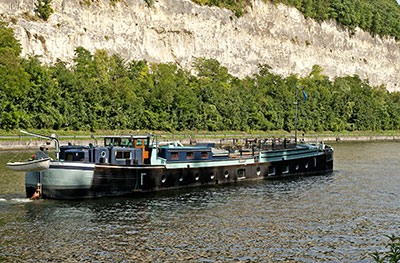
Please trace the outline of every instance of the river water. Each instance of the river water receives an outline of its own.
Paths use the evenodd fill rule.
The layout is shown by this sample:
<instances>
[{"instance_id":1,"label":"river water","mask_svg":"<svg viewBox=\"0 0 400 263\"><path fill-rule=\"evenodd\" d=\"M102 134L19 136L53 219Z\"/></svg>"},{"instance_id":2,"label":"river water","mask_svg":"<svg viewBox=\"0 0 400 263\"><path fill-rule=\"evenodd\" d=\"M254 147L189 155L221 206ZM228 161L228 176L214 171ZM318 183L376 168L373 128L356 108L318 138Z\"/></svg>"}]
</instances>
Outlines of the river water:
<instances>
[{"instance_id":1,"label":"river water","mask_svg":"<svg viewBox=\"0 0 400 263\"><path fill-rule=\"evenodd\" d=\"M4 164L11 159L27 159L32 152L14 151L0 151L0 261L9 262L215 262L372 262L371 252L384 249L387 235L400 233L400 142L372 142L368 143L336 143L331 145L335 148L334 172L327 175L279 181L262 181L162 193L144 198L114 198L73 201L57 201L51 200L29 201L24 194L24 173L12 173Z\"/></svg>"}]
</instances>

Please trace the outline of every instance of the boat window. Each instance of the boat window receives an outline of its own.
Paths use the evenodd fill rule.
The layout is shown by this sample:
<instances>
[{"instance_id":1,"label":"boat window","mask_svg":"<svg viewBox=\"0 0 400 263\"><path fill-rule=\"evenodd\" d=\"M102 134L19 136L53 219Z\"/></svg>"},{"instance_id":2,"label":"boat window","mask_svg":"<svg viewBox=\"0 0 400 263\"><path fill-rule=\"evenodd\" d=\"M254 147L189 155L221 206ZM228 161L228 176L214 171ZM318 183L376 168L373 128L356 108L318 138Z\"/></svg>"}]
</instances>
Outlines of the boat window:
<instances>
[{"instance_id":1,"label":"boat window","mask_svg":"<svg viewBox=\"0 0 400 263\"><path fill-rule=\"evenodd\" d=\"M127 151L116 151L116 159L131 159L130 156L131 152Z\"/></svg>"},{"instance_id":2,"label":"boat window","mask_svg":"<svg viewBox=\"0 0 400 263\"><path fill-rule=\"evenodd\" d=\"M317 160L314 156L314 167L318 166L317 165Z\"/></svg>"},{"instance_id":3,"label":"boat window","mask_svg":"<svg viewBox=\"0 0 400 263\"><path fill-rule=\"evenodd\" d=\"M121 144L121 139L119 138L112 138L111 141L112 139L111 143L115 146L120 146Z\"/></svg>"},{"instance_id":4,"label":"boat window","mask_svg":"<svg viewBox=\"0 0 400 263\"><path fill-rule=\"evenodd\" d=\"M84 159L84 152L70 152L66 153L66 161L83 161Z\"/></svg>"},{"instance_id":5,"label":"boat window","mask_svg":"<svg viewBox=\"0 0 400 263\"><path fill-rule=\"evenodd\" d=\"M187 159L194 159L194 153L192 152L187 152Z\"/></svg>"},{"instance_id":6,"label":"boat window","mask_svg":"<svg viewBox=\"0 0 400 263\"><path fill-rule=\"evenodd\" d=\"M112 142L113 141L109 138L106 138L105 141L105 146L109 146Z\"/></svg>"},{"instance_id":7,"label":"boat window","mask_svg":"<svg viewBox=\"0 0 400 263\"><path fill-rule=\"evenodd\" d=\"M214 180L215 177L214 172L211 172L210 177L211 180Z\"/></svg>"},{"instance_id":8,"label":"boat window","mask_svg":"<svg viewBox=\"0 0 400 263\"><path fill-rule=\"evenodd\" d=\"M143 140L141 139L137 139L136 142L136 146L142 146L143 144Z\"/></svg>"},{"instance_id":9,"label":"boat window","mask_svg":"<svg viewBox=\"0 0 400 263\"><path fill-rule=\"evenodd\" d=\"M201 158L204 159L208 159L208 152L201 152Z\"/></svg>"},{"instance_id":10,"label":"boat window","mask_svg":"<svg viewBox=\"0 0 400 263\"><path fill-rule=\"evenodd\" d=\"M121 146L131 146L132 144L131 143L131 139L127 138L122 138L121 141Z\"/></svg>"},{"instance_id":11,"label":"boat window","mask_svg":"<svg viewBox=\"0 0 400 263\"><path fill-rule=\"evenodd\" d=\"M171 152L171 160L178 160L179 158L179 153L177 152Z\"/></svg>"},{"instance_id":12,"label":"boat window","mask_svg":"<svg viewBox=\"0 0 400 263\"><path fill-rule=\"evenodd\" d=\"M261 172L261 168L259 167L257 167L257 171L256 172L257 176L260 176Z\"/></svg>"},{"instance_id":13,"label":"boat window","mask_svg":"<svg viewBox=\"0 0 400 263\"><path fill-rule=\"evenodd\" d=\"M245 177L245 169L238 169L237 173L238 179L246 178Z\"/></svg>"},{"instance_id":14,"label":"boat window","mask_svg":"<svg viewBox=\"0 0 400 263\"><path fill-rule=\"evenodd\" d=\"M144 139L143 141L143 145L146 146L148 146L148 139Z\"/></svg>"},{"instance_id":15,"label":"boat window","mask_svg":"<svg viewBox=\"0 0 400 263\"><path fill-rule=\"evenodd\" d=\"M69 153L66 155L66 160L69 161L73 161L73 154Z\"/></svg>"}]
</instances>

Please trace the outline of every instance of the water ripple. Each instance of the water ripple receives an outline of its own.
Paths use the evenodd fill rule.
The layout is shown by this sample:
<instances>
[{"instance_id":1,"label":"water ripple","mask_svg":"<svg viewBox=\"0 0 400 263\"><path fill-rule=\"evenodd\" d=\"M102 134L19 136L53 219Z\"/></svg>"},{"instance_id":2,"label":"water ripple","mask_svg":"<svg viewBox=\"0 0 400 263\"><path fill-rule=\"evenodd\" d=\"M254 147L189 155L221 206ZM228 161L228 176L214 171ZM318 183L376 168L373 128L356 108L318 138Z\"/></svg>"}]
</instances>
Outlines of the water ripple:
<instances>
[{"instance_id":1,"label":"water ripple","mask_svg":"<svg viewBox=\"0 0 400 263\"><path fill-rule=\"evenodd\" d=\"M78 261L93 262L371 262L368 253L384 248L385 235L400 232L400 214L399 210L400 180L399 167L400 143L340 143L335 145L335 169L333 174L280 181L265 181L161 193L149 198L117 198L75 201L57 201L45 200L33 202L23 197L23 187L15 187L0 194L0 261L11 262L74 262ZM9 187L9 180L4 180L2 189Z\"/></svg>"}]
</instances>

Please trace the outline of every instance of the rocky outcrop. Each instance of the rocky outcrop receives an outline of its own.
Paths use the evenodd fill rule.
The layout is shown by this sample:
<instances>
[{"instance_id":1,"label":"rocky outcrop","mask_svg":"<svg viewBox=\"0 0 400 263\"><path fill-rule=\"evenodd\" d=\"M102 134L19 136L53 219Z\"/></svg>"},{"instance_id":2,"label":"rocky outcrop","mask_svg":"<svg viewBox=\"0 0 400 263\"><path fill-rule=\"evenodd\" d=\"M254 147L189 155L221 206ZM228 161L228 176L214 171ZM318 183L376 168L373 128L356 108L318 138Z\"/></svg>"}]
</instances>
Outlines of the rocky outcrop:
<instances>
[{"instance_id":1,"label":"rocky outcrop","mask_svg":"<svg viewBox=\"0 0 400 263\"><path fill-rule=\"evenodd\" d=\"M113 6L108 0L85 1L73 0L52 0L52 6L55 11L46 22L36 19L33 12L35 0L1 0L0 5L1 20L10 21L23 48L23 55L39 55L44 63L50 64L59 59L71 63L76 47L81 46L93 52L97 49L104 49L110 53L117 53L127 59L144 60L152 62L174 62L186 69L191 68L194 57L214 58L229 69L231 74L241 77L257 73L259 64L269 64L272 68L272 72L285 76L293 73L302 76L309 74L313 65L318 64L330 78L357 74L363 79L369 79L371 85L385 85L389 91L400 91L400 44L391 38L372 37L369 33L358 30L353 34L330 21L318 23L310 19L306 19L295 9L281 4L275 5L256 0L243 17L237 18L228 10L215 7L205 7L197 5L188 0L158 0L150 7L142 0L122 0Z\"/></svg>"}]
</instances>

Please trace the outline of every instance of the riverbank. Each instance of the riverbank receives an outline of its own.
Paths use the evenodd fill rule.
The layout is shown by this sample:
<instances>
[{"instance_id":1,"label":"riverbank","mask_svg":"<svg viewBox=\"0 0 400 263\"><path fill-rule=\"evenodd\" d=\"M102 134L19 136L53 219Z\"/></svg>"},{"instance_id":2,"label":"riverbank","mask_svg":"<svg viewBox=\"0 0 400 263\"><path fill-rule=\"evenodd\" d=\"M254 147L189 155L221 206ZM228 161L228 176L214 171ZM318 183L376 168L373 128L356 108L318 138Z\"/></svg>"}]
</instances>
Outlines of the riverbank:
<instances>
[{"instance_id":1,"label":"riverbank","mask_svg":"<svg viewBox=\"0 0 400 263\"><path fill-rule=\"evenodd\" d=\"M234 138L238 140L246 140L246 138L285 138L283 137L294 139L294 134L288 134L283 135L273 134L232 134L228 135L214 134L203 134L201 135L158 135L157 138L160 141L179 141L184 144L189 144L205 142L209 142L222 143L230 141ZM355 135L351 134L305 134L298 137L298 141L311 142L343 142L358 141L362 142L375 141L400 141L400 133L380 134L374 134L359 134ZM41 145L46 145L50 148L54 148L54 143L52 142L30 136L0 136L0 150L34 149L38 149ZM102 135L98 135L93 137L82 135L76 136L59 136L60 145L65 145L70 144L75 145L102 144Z\"/></svg>"}]
</instances>

